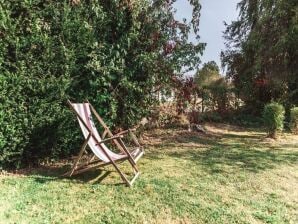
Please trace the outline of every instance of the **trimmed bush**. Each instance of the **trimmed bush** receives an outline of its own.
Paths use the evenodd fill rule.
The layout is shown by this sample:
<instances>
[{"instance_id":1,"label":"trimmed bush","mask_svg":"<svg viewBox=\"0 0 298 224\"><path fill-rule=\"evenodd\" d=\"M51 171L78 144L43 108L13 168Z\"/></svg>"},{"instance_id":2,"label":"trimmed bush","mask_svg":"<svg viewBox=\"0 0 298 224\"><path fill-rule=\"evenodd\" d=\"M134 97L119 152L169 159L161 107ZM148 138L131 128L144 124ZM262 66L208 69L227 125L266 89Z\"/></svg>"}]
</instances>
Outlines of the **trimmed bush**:
<instances>
[{"instance_id":1,"label":"trimmed bush","mask_svg":"<svg viewBox=\"0 0 298 224\"><path fill-rule=\"evenodd\" d=\"M290 127L292 132L296 134L298 133L298 107L295 107L291 109L290 114Z\"/></svg>"},{"instance_id":2,"label":"trimmed bush","mask_svg":"<svg viewBox=\"0 0 298 224\"><path fill-rule=\"evenodd\" d=\"M285 111L284 107L280 104L275 102L271 102L273 103L266 104L264 108L263 115L264 123L267 129L269 136L269 137L276 138L277 131L282 131L283 129L284 122L285 116Z\"/></svg>"}]
</instances>

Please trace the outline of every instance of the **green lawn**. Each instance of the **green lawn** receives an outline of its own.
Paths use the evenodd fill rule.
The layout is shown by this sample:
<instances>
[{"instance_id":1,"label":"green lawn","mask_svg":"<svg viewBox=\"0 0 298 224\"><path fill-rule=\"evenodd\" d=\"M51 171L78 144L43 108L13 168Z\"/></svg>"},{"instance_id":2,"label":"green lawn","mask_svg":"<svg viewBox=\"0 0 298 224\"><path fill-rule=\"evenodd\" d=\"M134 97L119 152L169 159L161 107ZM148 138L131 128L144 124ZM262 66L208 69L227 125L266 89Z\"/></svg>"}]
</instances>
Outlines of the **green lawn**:
<instances>
[{"instance_id":1,"label":"green lawn","mask_svg":"<svg viewBox=\"0 0 298 224\"><path fill-rule=\"evenodd\" d=\"M131 189L120 184L120 179L111 167L104 170L91 171L70 179L58 177L66 169L54 166L27 171L22 174L0 174L0 223L141 223L293 223L298 223L298 137L286 133L277 141L271 141L264 138L265 134L261 132L220 125L214 126L208 125L209 132L206 136L181 130L156 130L146 134L144 138L146 145L146 154L138 163L142 173ZM123 169L128 171L128 166L122 164Z\"/></svg>"}]
</instances>

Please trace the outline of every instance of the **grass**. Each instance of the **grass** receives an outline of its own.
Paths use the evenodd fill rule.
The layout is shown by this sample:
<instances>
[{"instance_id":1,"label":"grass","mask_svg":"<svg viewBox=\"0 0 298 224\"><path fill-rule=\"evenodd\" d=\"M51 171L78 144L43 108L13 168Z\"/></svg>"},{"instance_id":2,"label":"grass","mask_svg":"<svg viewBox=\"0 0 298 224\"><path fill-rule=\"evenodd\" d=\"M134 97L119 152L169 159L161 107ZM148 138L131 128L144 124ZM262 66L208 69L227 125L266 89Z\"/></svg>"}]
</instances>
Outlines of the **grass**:
<instances>
[{"instance_id":1,"label":"grass","mask_svg":"<svg viewBox=\"0 0 298 224\"><path fill-rule=\"evenodd\" d=\"M60 178L59 175L66 169L59 166L53 166L36 169L17 174L4 173L0 175L0 223L131 223L283 223L298 223L298 137L286 133L277 141L271 141L264 138L265 133L254 130L248 130L222 125L207 125L208 135L203 135L182 130L156 130L143 136L146 144L146 154L139 162L139 169L143 172L131 189L119 184L120 179L112 168L91 171L73 178ZM129 167L124 163L121 167L127 172Z\"/></svg>"}]
</instances>

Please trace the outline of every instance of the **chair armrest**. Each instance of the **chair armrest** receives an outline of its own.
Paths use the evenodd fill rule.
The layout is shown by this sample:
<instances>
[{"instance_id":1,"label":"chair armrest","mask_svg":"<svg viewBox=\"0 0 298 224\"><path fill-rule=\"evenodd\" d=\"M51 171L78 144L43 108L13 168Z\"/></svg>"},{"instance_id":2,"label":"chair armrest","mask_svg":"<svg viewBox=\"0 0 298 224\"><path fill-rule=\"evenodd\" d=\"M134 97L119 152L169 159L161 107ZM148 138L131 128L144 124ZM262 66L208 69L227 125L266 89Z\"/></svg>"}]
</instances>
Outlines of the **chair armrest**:
<instances>
[{"instance_id":1,"label":"chair armrest","mask_svg":"<svg viewBox=\"0 0 298 224\"><path fill-rule=\"evenodd\" d=\"M136 130L134 127L133 129L129 129L122 131L118 133L117 134L117 135L121 135L126 134L130 132L135 132Z\"/></svg>"},{"instance_id":2,"label":"chair armrest","mask_svg":"<svg viewBox=\"0 0 298 224\"><path fill-rule=\"evenodd\" d=\"M98 142L96 145L98 145L102 143L116 139L120 139L124 137L123 136L118 134L112 137L108 138L107 138Z\"/></svg>"}]
</instances>

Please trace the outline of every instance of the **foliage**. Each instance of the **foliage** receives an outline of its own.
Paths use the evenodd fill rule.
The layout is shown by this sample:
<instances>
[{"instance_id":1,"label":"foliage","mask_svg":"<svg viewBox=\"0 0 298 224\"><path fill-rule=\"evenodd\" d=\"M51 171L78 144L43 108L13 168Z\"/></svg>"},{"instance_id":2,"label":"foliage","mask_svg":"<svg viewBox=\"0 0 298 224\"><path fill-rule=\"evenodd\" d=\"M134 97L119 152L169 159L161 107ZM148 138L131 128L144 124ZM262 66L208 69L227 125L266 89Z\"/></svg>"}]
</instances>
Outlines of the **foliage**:
<instances>
[{"instance_id":1,"label":"foliage","mask_svg":"<svg viewBox=\"0 0 298 224\"><path fill-rule=\"evenodd\" d=\"M222 117L218 112L214 111L209 111L205 112L198 114L198 118L199 122L222 122L223 118Z\"/></svg>"},{"instance_id":2,"label":"foliage","mask_svg":"<svg viewBox=\"0 0 298 224\"><path fill-rule=\"evenodd\" d=\"M285 113L284 107L280 104L275 102L271 102L273 103L266 104L264 108L263 115L264 122L266 126L270 137L276 137L276 132L278 131L282 131L283 129L284 122L285 116L284 117Z\"/></svg>"},{"instance_id":3,"label":"foliage","mask_svg":"<svg viewBox=\"0 0 298 224\"><path fill-rule=\"evenodd\" d=\"M192 121L199 121L198 117L194 114L198 112L198 107L201 106L202 112L210 110L216 110L221 113L225 113L230 103L231 90L231 86L225 78L221 76L219 72L219 68L215 62L211 61L212 62L205 63L201 69L192 77L176 78L174 80L174 85L176 92L175 91L176 108L178 115L184 114L188 114L189 119L191 123L198 123ZM201 97L201 105L197 104ZM190 114L194 113L193 116Z\"/></svg>"},{"instance_id":4,"label":"foliage","mask_svg":"<svg viewBox=\"0 0 298 224\"><path fill-rule=\"evenodd\" d=\"M188 121L186 114L178 114L178 112L174 110L177 109L176 105L169 103L164 103L157 106L151 111L150 115L147 120L145 125L145 129L149 130L157 128L164 128L183 127L187 127L189 123L189 119Z\"/></svg>"},{"instance_id":5,"label":"foliage","mask_svg":"<svg viewBox=\"0 0 298 224\"><path fill-rule=\"evenodd\" d=\"M290 114L290 127L292 131L293 132L297 134L298 132L298 107L295 107L291 109Z\"/></svg>"},{"instance_id":6,"label":"foliage","mask_svg":"<svg viewBox=\"0 0 298 224\"><path fill-rule=\"evenodd\" d=\"M135 124L142 117L150 111L150 107L155 103L154 91L169 84L174 76L180 75L179 71L185 67L192 69L198 66L200 55L204 48L204 44L198 42L194 44L188 42L188 35L191 29L198 33L200 5L198 1L189 1L193 8L193 18L190 23L178 21L174 19L173 1L137 1L117 0L107 1L99 0L89 1L85 0L77 1L54 1L34 0L30 1L16 0L10 1L0 0L0 81L1 85L0 94L0 167L9 165L17 168L20 164L32 163L47 157L52 158L69 155L78 147L78 142L81 138L75 119L66 106L66 99L70 98L77 102L88 98L91 102L110 125L125 127Z\"/></svg>"},{"instance_id":7,"label":"foliage","mask_svg":"<svg viewBox=\"0 0 298 224\"><path fill-rule=\"evenodd\" d=\"M202 113L208 108L212 110L217 110L222 113L226 111L229 103L229 95L231 87L226 79L220 75L218 66L215 61L211 61L204 64L201 69L200 68L194 77L195 83L198 90L198 94L202 99Z\"/></svg>"},{"instance_id":8,"label":"foliage","mask_svg":"<svg viewBox=\"0 0 298 224\"><path fill-rule=\"evenodd\" d=\"M204 63L202 67L195 75L195 81L198 86L202 89L207 87L211 85L212 83L220 78L219 68L215 61L211 61L210 62Z\"/></svg>"},{"instance_id":9,"label":"foliage","mask_svg":"<svg viewBox=\"0 0 298 224\"><path fill-rule=\"evenodd\" d=\"M176 110L179 116L180 115L186 113L186 111L190 106L195 105L196 101L196 97L198 93L198 89L194 82L194 79L191 77L187 77L185 78L175 79L174 81L174 85L176 92L175 91Z\"/></svg>"},{"instance_id":10,"label":"foliage","mask_svg":"<svg viewBox=\"0 0 298 224\"><path fill-rule=\"evenodd\" d=\"M228 115L223 119L229 123L237 125L244 127L257 128L263 127L264 123L262 117L258 116L253 116L255 115L250 114L246 111L241 110L237 110L228 114Z\"/></svg>"},{"instance_id":11,"label":"foliage","mask_svg":"<svg viewBox=\"0 0 298 224\"><path fill-rule=\"evenodd\" d=\"M257 112L261 110L265 104L273 100L280 101L285 104L298 104L298 91L297 56L298 21L297 17L298 7L296 0L241 0L238 5L240 12L238 19L227 26L225 33L227 47L226 51L222 53L222 63L227 69L227 76L233 80L236 94Z\"/></svg>"},{"instance_id":12,"label":"foliage","mask_svg":"<svg viewBox=\"0 0 298 224\"><path fill-rule=\"evenodd\" d=\"M206 89L209 90L211 96L212 102L212 106L217 109L220 113L225 113L229 104L229 99L230 87L226 80L222 77L219 78L219 79L212 82Z\"/></svg>"}]
</instances>

